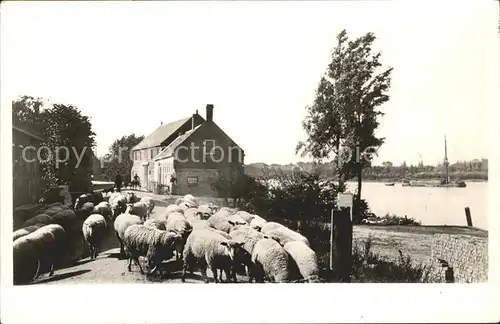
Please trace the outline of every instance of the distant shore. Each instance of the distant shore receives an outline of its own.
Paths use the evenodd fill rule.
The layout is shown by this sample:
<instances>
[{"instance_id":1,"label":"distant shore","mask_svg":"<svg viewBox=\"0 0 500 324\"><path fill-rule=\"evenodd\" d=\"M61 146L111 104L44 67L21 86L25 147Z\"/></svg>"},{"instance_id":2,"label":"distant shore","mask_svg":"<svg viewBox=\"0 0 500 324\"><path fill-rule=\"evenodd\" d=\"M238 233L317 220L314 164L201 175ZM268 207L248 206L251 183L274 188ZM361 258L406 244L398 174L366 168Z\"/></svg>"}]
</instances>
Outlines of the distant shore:
<instances>
[{"instance_id":1,"label":"distant shore","mask_svg":"<svg viewBox=\"0 0 500 324\"><path fill-rule=\"evenodd\" d=\"M391 182L398 183L402 183L402 181L400 180L394 180L387 178L389 179L363 179L363 182L378 183L386 183ZM468 182L475 182L473 183L480 182L488 182L488 180L482 179L468 179L463 181ZM422 181L424 180L431 181L437 181L441 180L438 178L424 179L418 178L414 180L418 180ZM348 180L348 182L356 182L356 180Z\"/></svg>"}]
</instances>

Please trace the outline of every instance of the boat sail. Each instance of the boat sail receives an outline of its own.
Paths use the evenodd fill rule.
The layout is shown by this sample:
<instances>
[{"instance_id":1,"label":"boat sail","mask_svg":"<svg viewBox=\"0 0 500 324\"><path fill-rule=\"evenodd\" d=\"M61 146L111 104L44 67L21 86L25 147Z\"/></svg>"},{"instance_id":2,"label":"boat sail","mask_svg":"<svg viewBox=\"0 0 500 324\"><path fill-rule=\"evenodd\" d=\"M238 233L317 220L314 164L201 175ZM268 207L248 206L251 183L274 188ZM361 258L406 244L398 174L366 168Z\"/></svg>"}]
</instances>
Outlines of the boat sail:
<instances>
[{"instance_id":1,"label":"boat sail","mask_svg":"<svg viewBox=\"0 0 500 324\"><path fill-rule=\"evenodd\" d=\"M454 182L450 182L449 171L449 163L447 153L447 145L446 134L444 137L444 158L443 162L444 172L444 177L439 183L434 181L415 181L417 180L404 181L402 185L404 186L417 187L453 187L462 188L466 187L466 183L462 180L458 180Z\"/></svg>"}]
</instances>

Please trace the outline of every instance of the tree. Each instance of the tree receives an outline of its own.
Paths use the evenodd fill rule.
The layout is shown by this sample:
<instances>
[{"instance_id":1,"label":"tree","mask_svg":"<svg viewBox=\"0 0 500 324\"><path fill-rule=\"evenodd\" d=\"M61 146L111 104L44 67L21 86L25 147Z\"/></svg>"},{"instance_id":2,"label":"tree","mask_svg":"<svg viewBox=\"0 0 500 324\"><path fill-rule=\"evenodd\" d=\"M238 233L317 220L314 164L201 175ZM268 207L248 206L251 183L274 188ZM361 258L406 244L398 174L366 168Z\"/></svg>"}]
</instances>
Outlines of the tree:
<instances>
[{"instance_id":1,"label":"tree","mask_svg":"<svg viewBox=\"0 0 500 324\"><path fill-rule=\"evenodd\" d=\"M369 33L352 41L348 40L347 33L344 29L337 36L338 43L332 54L332 61L329 65L325 75L321 78L313 105L306 108L308 114L302 125L307 134L307 140L298 144L297 151L303 154L310 154L316 159L322 159L333 154L335 158L340 187L349 178L356 175L358 184L354 214L357 215L357 208L360 204L362 184L362 170L371 165L372 158L371 154L362 154L369 148L377 149L383 144L384 139L375 136L375 131L379 126L378 117L384 115L377 108L389 100L388 92L390 85L391 68L380 71L381 65L380 61L381 53L372 53L372 45L376 38L373 33ZM344 148L352 153L350 159L344 161L342 154Z\"/></svg>"},{"instance_id":2,"label":"tree","mask_svg":"<svg viewBox=\"0 0 500 324\"><path fill-rule=\"evenodd\" d=\"M144 139L144 135L138 136L132 133L131 135L123 136L113 142L113 143L109 148L109 152L103 157L103 161L106 161L103 165L103 175L107 180L114 181L115 176L118 174L128 177L129 176L133 165L133 161L130 157L130 152L132 148L138 144Z\"/></svg>"},{"instance_id":3,"label":"tree","mask_svg":"<svg viewBox=\"0 0 500 324\"><path fill-rule=\"evenodd\" d=\"M43 98L35 98L28 96L23 96L13 103L13 123L19 123L36 129L41 132L43 139L41 146L45 146L49 150L42 150L40 163L42 171L42 179L45 183L44 195L49 192L58 185L69 182L88 187L92 170L92 148L96 145L89 117L83 116L77 108L71 105L55 104L42 110L43 106ZM59 154L60 163L56 163L56 154ZM78 156L82 159L78 165Z\"/></svg>"}]
</instances>

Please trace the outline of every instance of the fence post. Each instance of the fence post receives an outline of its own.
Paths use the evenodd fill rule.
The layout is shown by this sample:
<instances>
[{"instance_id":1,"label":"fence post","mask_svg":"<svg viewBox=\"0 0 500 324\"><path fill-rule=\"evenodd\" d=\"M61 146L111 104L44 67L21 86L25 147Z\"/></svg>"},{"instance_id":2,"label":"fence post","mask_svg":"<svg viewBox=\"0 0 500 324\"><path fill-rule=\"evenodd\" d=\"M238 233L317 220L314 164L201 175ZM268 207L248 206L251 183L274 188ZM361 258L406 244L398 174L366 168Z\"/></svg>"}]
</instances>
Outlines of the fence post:
<instances>
[{"instance_id":1,"label":"fence post","mask_svg":"<svg viewBox=\"0 0 500 324\"><path fill-rule=\"evenodd\" d=\"M331 216L330 225L331 229L330 236L330 260L329 264L330 270L333 270L333 257L334 239L334 209L332 209L331 212Z\"/></svg>"},{"instance_id":2,"label":"fence post","mask_svg":"<svg viewBox=\"0 0 500 324\"><path fill-rule=\"evenodd\" d=\"M339 210L334 218L334 223L336 254L336 268L340 282L350 282L351 278L352 262L352 211L351 213L352 208L353 196L349 194L339 195L338 204Z\"/></svg>"},{"instance_id":3,"label":"fence post","mask_svg":"<svg viewBox=\"0 0 500 324\"><path fill-rule=\"evenodd\" d=\"M472 221L471 212L469 207L465 207L465 212L466 216L467 226L472 227L473 225Z\"/></svg>"}]
</instances>

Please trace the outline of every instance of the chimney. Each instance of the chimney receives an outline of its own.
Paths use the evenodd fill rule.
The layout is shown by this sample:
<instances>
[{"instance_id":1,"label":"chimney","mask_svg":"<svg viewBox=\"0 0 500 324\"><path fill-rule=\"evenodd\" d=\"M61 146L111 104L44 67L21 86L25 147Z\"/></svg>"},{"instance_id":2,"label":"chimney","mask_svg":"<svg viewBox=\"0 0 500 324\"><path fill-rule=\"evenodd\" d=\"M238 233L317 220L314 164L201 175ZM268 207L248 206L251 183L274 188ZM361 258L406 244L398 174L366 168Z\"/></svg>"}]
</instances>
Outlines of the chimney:
<instances>
[{"instance_id":1,"label":"chimney","mask_svg":"<svg viewBox=\"0 0 500 324\"><path fill-rule=\"evenodd\" d=\"M206 109L206 121L209 122L213 121L213 104L207 104Z\"/></svg>"},{"instance_id":2,"label":"chimney","mask_svg":"<svg viewBox=\"0 0 500 324\"><path fill-rule=\"evenodd\" d=\"M191 130L194 130L195 126L195 114L193 114L191 119L192 123L191 122L192 126L191 124L192 127Z\"/></svg>"}]
</instances>

